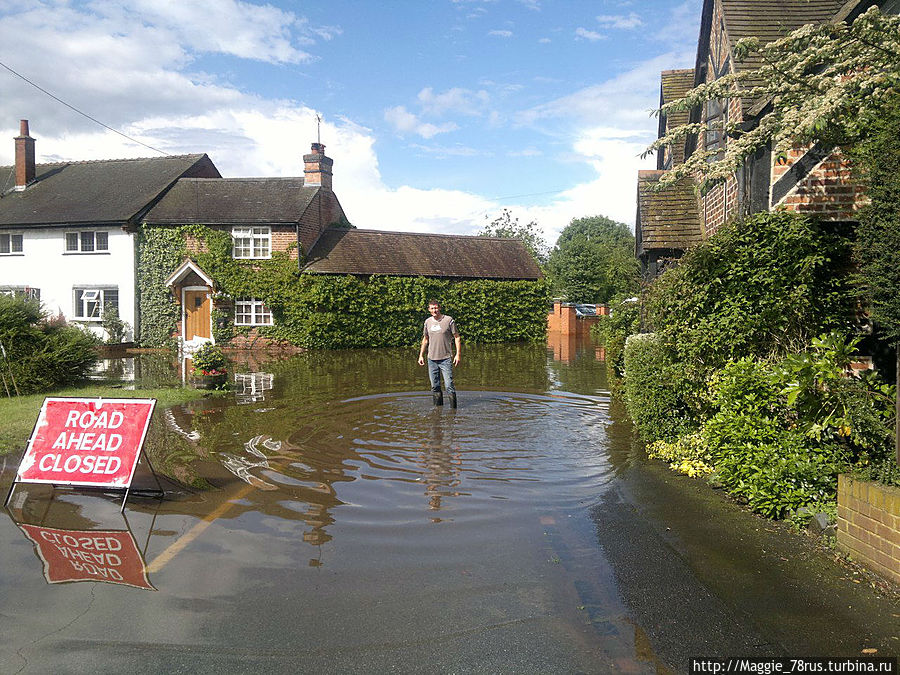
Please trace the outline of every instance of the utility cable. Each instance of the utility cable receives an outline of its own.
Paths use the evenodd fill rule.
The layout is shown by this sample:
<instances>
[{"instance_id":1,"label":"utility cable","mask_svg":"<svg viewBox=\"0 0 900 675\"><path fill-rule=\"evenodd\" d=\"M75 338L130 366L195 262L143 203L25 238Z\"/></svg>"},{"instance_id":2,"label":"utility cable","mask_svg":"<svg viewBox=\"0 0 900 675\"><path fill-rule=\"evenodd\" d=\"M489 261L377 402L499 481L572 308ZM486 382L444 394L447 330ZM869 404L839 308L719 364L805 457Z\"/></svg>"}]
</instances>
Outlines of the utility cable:
<instances>
[{"instance_id":1,"label":"utility cable","mask_svg":"<svg viewBox=\"0 0 900 675\"><path fill-rule=\"evenodd\" d=\"M63 100L40 86L26 77L0 61L0 66L51 98L98 125L123 137L132 142L164 155L171 156L170 154L140 141L107 125Z\"/></svg>"}]
</instances>

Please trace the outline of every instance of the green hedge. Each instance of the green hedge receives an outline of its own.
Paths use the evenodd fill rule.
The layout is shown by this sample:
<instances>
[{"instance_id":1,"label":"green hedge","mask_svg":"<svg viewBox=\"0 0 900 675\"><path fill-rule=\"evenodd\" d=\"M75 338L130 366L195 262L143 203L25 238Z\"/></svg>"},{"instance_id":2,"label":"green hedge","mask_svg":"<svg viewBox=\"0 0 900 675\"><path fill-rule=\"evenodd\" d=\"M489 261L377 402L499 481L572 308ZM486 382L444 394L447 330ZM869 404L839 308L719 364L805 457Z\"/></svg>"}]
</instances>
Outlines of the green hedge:
<instances>
[{"instance_id":1,"label":"green hedge","mask_svg":"<svg viewBox=\"0 0 900 675\"><path fill-rule=\"evenodd\" d=\"M301 274L289 252L274 252L270 261L242 261L232 259L230 233L193 225L173 228L142 227L139 251L141 282L141 342L145 345L165 345L176 326L178 309L162 282L188 255L184 242L186 234L204 242L207 250L194 256L199 266L216 281L219 293L228 298L252 297L263 300L273 313L274 326L257 328L260 335L308 348L339 348L414 345L420 338L429 298L439 298L445 312L454 317L465 340L484 343L544 340L550 289L545 281L505 281L483 280L456 281L419 277L355 276ZM233 316L220 310L214 312L216 341L225 341L248 330L233 325Z\"/></svg>"},{"instance_id":2,"label":"green hedge","mask_svg":"<svg viewBox=\"0 0 900 675\"><path fill-rule=\"evenodd\" d=\"M665 272L650 288L647 306L650 325L672 346L680 360L709 368L717 368L734 358L779 356L804 350L816 335L833 330L851 332L857 323L858 294L851 277L852 233L847 226L818 222L784 211L760 214L726 224L707 240L689 251L677 266Z\"/></svg>"},{"instance_id":3,"label":"green hedge","mask_svg":"<svg viewBox=\"0 0 900 675\"><path fill-rule=\"evenodd\" d=\"M624 355L625 374L624 383L624 395L629 414L643 437L646 441L670 440L696 429L696 422L682 395L684 389L683 370L675 360L672 351L662 341L658 334L632 334L626 341Z\"/></svg>"}]
</instances>

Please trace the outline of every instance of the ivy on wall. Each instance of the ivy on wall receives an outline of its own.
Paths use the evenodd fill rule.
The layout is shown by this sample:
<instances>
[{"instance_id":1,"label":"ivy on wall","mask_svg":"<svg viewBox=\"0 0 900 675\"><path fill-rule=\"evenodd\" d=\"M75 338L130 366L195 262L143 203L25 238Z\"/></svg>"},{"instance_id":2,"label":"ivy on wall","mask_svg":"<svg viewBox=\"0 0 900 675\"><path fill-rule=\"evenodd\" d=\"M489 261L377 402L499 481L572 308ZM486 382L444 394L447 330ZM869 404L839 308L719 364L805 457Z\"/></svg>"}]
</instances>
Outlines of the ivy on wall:
<instances>
[{"instance_id":1,"label":"ivy on wall","mask_svg":"<svg viewBox=\"0 0 900 675\"><path fill-rule=\"evenodd\" d=\"M138 231L137 283L140 323L137 339L142 346L164 346L170 344L180 316L180 308L164 283L167 277L183 262L187 252L184 236L180 228L162 228L143 225Z\"/></svg>"},{"instance_id":2,"label":"ivy on wall","mask_svg":"<svg viewBox=\"0 0 900 675\"><path fill-rule=\"evenodd\" d=\"M233 260L230 232L193 225L172 228L143 227L139 241L139 275L142 320L141 343L146 346L165 344L177 326L178 306L162 282L188 255L185 237L202 243L202 250L192 254L197 263L217 284L216 308L213 313L214 335L217 342L225 342L251 329L233 324L233 309L229 307L228 299L252 297L263 301L273 313L274 326L255 327L260 336L309 348L339 348L413 345L419 341L429 298L439 298L445 312L454 317L465 340L484 343L543 340L545 336L549 291L546 281L445 280L421 277L352 276L301 274L289 251L273 252L271 260Z\"/></svg>"}]
</instances>

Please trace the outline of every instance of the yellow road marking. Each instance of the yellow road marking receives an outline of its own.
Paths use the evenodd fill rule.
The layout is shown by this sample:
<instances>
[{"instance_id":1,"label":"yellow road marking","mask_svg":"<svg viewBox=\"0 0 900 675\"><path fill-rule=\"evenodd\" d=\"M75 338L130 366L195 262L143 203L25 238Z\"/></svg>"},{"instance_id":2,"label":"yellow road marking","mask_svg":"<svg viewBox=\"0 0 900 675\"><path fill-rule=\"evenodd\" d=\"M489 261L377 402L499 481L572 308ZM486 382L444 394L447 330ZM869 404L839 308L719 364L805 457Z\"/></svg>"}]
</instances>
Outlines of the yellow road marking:
<instances>
[{"instance_id":1,"label":"yellow road marking","mask_svg":"<svg viewBox=\"0 0 900 675\"><path fill-rule=\"evenodd\" d=\"M234 501L239 500L255 489L252 485L245 485L243 488L196 524L187 532L175 541L168 547L146 567L147 574L159 571L194 540L202 534L214 521L222 516L229 510L235 506Z\"/></svg>"}]
</instances>

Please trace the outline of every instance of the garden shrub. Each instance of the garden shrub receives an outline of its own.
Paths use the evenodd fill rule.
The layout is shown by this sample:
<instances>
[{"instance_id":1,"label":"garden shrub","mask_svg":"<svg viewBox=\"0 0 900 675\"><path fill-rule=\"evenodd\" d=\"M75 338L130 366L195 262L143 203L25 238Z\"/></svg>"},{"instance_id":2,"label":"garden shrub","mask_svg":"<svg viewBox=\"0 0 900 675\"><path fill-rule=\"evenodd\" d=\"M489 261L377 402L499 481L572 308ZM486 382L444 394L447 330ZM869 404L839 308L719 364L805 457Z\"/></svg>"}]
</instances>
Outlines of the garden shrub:
<instances>
[{"instance_id":1,"label":"garden shrub","mask_svg":"<svg viewBox=\"0 0 900 675\"><path fill-rule=\"evenodd\" d=\"M626 342L624 357L625 372L624 395L626 406L631 417L644 439L648 441L671 440L695 429L697 425L694 416L686 402L684 394L687 385L680 365L673 358L673 354L657 334L637 334L629 337Z\"/></svg>"},{"instance_id":2,"label":"garden shrub","mask_svg":"<svg viewBox=\"0 0 900 675\"><path fill-rule=\"evenodd\" d=\"M640 329L640 304L634 298L620 295L612 299L609 304L609 314L599 316L598 321L591 329L592 337L606 348L606 361L611 375L621 379L624 369L624 360L625 342L628 336L637 333Z\"/></svg>"},{"instance_id":3,"label":"garden shrub","mask_svg":"<svg viewBox=\"0 0 900 675\"><path fill-rule=\"evenodd\" d=\"M848 333L855 325L858 300L850 276L851 241L846 232L835 231L840 225L822 224L786 211L759 214L726 224L709 239L687 252L678 265L666 271L651 287L647 302L648 322L674 350L678 360L711 370L733 360L748 356L765 358L803 351L815 335L835 329Z\"/></svg>"},{"instance_id":4,"label":"garden shrub","mask_svg":"<svg viewBox=\"0 0 900 675\"><path fill-rule=\"evenodd\" d=\"M71 384L85 379L97 360L96 346L100 343L97 338L75 326L71 326L62 321L51 321L43 314L37 301L0 295L0 340L6 352L6 359L0 358L0 372L5 380L2 394L18 392L22 394L41 392Z\"/></svg>"},{"instance_id":5,"label":"garden shrub","mask_svg":"<svg viewBox=\"0 0 900 675\"><path fill-rule=\"evenodd\" d=\"M893 388L879 381L874 374L857 378L843 375L858 339L845 339L832 333L815 338L809 351L774 362L745 358L730 362L710 379L708 398L713 412L697 432L672 441L652 443L648 454L668 462L672 468L691 475L708 475L733 495L746 501L751 508L769 517L780 518L802 506L834 501L838 474L854 467L872 467L876 472L890 456Z\"/></svg>"}]
</instances>

